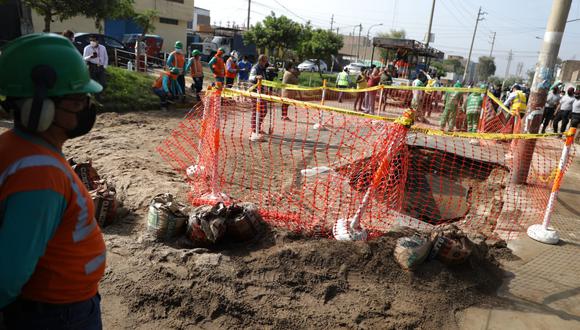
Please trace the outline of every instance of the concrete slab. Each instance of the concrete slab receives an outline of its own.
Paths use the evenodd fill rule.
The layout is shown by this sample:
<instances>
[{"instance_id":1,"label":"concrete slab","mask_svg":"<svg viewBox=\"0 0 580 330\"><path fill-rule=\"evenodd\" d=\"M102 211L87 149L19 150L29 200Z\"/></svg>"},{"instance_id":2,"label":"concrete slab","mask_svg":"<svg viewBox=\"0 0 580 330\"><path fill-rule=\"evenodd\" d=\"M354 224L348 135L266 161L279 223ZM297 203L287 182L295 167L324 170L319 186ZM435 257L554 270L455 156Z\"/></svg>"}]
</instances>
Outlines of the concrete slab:
<instances>
[{"instance_id":1,"label":"concrete slab","mask_svg":"<svg viewBox=\"0 0 580 330\"><path fill-rule=\"evenodd\" d=\"M492 310L480 308L469 308L456 314L457 321L460 329L469 330L490 330L495 329L526 330L530 329L563 330L580 329L580 321L576 320L566 320L554 315L547 313L525 311L496 309Z\"/></svg>"}]
</instances>

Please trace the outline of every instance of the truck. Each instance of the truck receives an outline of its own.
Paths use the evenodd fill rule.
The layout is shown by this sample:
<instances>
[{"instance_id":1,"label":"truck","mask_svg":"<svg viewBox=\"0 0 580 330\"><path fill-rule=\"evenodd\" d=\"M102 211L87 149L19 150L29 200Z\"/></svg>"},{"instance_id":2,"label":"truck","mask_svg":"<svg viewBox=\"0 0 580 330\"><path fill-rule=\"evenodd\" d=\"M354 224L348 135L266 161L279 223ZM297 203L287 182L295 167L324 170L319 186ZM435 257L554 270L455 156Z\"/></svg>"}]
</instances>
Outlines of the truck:
<instances>
[{"instance_id":1,"label":"truck","mask_svg":"<svg viewBox=\"0 0 580 330\"><path fill-rule=\"evenodd\" d=\"M208 36L201 42L192 42L189 46L191 51L195 49L199 50L202 54L202 60L209 61L215 54L219 48L223 48L225 55L229 55L234 49L242 56L246 55L251 62L255 62L257 56L256 47L254 44L244 44L242 30L230 28L215 28L212 35Z\"/></svg>"}]
</instances>

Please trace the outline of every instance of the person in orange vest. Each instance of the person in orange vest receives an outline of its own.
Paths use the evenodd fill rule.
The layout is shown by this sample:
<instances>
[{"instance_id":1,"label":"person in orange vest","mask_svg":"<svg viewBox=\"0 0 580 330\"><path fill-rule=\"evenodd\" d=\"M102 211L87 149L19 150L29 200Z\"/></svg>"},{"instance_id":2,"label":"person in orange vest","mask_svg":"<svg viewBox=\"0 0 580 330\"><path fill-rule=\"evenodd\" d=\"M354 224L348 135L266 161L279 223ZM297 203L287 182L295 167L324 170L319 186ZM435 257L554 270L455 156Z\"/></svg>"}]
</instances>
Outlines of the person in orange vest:
<instances>
[{"instance_id":1,"label":"person in orange vest","mask_svg":"<svg viewBox=\"0 0 580 330\"><path fill-rule=\"evenodd\" d=\"M71 167L63 154L63 144L68 140L87 134L92 128L96 119L96 109L91 104L89 95L101 92L102 86L90 78L88 69L83 59L72 43L64 37L56 34L29 34L16 39L4 46L0 58L0 95L6 96L1 106L14 112L14 128L0 134L0 236L0 305L4 326L9 329L102 329L98 287L105 270L106 248L102 233L95 218L95 209L92 198L84 184Z\"/></svg>"},{"instance_id":2,"label":"person in orange vest","mask_svg":"<svg viewBox=\"0 0 580 330\"><path fill-rule=\"evenodd\" d=\"M225 71L225 64L223 59L224 49L220 47L217 52L208 64L213 74L216 81L216 85L218 88L222 87L224 83Z\"/></svg>"},{"instance_id":3,"label":"person in orange vest","mask_svg":"<svg viewBox=\"0 0 580 330\"><path fill-rule=\"evenodd\" d=\"M193 80L191 87L192 90L195 94L197 100L201 100L199 94L203 87L203 78L204 78L201 60L201 55L200 51L196 49L192 51L192 57L188 61L185 71L190 73Z\"/></svg>"},{"instance_id":4,"label":"person in orange vest","mask_svg":"<svg viewBox=\"0 0 580 330\"><path fill-rule=\"evenodd\" d=\"M226 87L232 87L234 83L235 78L238 72L238 64L237 66L238 55L237 51L233 51L230 56L226 63L226 70L225 75L226 81Z\"/></svg>"},{"instance_id":5,"label":"person in orange vest","mask_svg":"<svg viewBox=\"0 0 580 330\"><path fill-rule=\"evenodd\" d=\"M152 90L160 99L160 104L161 110L167 110L168 103L168 98L183 94L180 89L182 87L177 83L177 79L179 71L177 68L171 68L168 72L161 72L159 76L153 84L152 86Z\"/></svg>"},{"instance_id":6,"label":"person in orange vest","mask_svg":"<svg viewBox=\"0 0 580 330\"><path fill-rule=\"evenodd\" d=\"M180 71L177 76L177 83L181 86L181 91L185 91L185 76L184 78L185 72L185 56L183 53L183 46L181 41L175 41L175 51L171 52L166 62L166 66L170 68L176 68ZM182 99L184 94L182 94Z\"/></svg>"}]
</instances>

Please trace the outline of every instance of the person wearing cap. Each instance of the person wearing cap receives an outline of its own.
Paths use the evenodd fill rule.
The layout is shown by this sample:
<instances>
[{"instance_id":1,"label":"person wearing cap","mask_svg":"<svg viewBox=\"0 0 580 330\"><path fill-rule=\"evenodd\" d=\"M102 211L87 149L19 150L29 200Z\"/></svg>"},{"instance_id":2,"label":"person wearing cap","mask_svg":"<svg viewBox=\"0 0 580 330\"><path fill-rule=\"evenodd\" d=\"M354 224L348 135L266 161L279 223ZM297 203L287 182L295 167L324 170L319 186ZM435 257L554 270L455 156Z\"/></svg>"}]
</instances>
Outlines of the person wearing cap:
<instances>
[{"instance_id":1,"label":"person wearing cap","mask_svg":"<svg viewBox=\"0 0 580 330\"><path fill-rule=\"evenodd\" d=\"M249 73L252 67L252 65L248 60L248 56L244 55L241 60L238 64L238 82L247 82L249 78Z\"/></svg>"},{"instance_id":2,"label":"person wearing cap","mask_svg":"<svg viewBox=\"0 0 580 330\"><path fill-rule=\"evenodd\" d=\"M541 134L545 133L546 129L550 122L554 117L555 110L559 103L561 98L559 89L558 85L554 85L551 90L551 92L547 97L542 118Z\"/></svg>"},{"instance_id":3,"label":"person wearing cap","mask_svg":"<svg viewBox=\"0 0 580 330\"><path fill-rule=\"evenodd\" d=\"M98 284L105 271L106 249L104 239L94 216L95 210L91 196L83 183L71 168L62 151L64 142L89 133L96 121L96 109L91 104L89 94L100 93L103 87L91 78L83 58L67 38L55 34L29 34L16 39L4 46L0 59L0 95L6 96L1 106L12 110L14 114L14 128L0 134L0 242L0 310L3 314L4 326L8 329L102 329Z\"/></svg>"},{"instance_id":4,"label":"person wearing cap","mask_svg":"<svg viewBox=\"0 0 580 330\"><path fill-rule=\"evenodd\" d=\"M170 70L173 68L177 68L179 72L177 76L177 82L180 86L180 90L185 93L185 76L184 78L185 70L185 56L183 53L183 45L181 41L176 41L174 46L175 50L171 52L167 60L166 65ZM179 95L183 98L183 94Z\"/></svg>"},{"instance_id":5,"label":"person wearing cap","mask_svg":"<svg viewBox=\"0 0 580 330\"><path fill-rule=\"evenodd\" d=\"M99 44L98 40L96 36L91 36L89 45L86 46L83 51L83 57L86 62L88 66L91 79L97 81L103 88L106 88L106 75L105 70L108 65L108 55L105 46Z\"/></svg>"},{"instance_id":6,"label":"person wearing cap","mask_svg":"<svg viewBox=\"0 0 580 330\"><path fill-rule=\"evenodd\" d=\"M573 109L573 105L575 101L574 95L575 91L574 87L569 87L566 92L566 94L561 98L559 103L555 111L555 116L553 120L553 129L554 133L562 134L567 129L568 123L570 119L570 115ZM559 128L560 121L563 122Z\"/></svg>"},{"instance_id":7,"label":"person wearing cap","mask_svg":"<svg viewBox=\"0 0 580 330\"><path fill-rule=\"evenodd\" d=\"M219 88L223 86L225 77L225 64L223 59L224 49L220 47L214 56L208 64L215 78L217 87Z\"/></svg>"},{"instance_id":8,"label":"person wearing cap","mask_svg":"<svg viewBox=\"0 0 580 330\"><path fill-rule=\"evenodd\" d=\"M152 90L160 99L160 106L162 110L167 110L168 102L168 97L173 97L184 94L179 90L181 87L177 82L177 78L180 71L176 68L171 68L168 72L162 71L159 76L153 84L152 86Z\"/></svg>"},{"instance_id":9,"label":"person wearing cap","mask_svg":"<svg viewBox=\"0 0 580 330\"><path fill-rule=\"evenodd\" d=\"M232 52L226 63L225 82L227 87L229 88L233 86L235 79L236 76L238 72L238 64L237 66L238 55L237 51L232 51Z\"/></svg>"},{"instance_id":10,"label":"person wearing cap","mask_svg":"<svg viewBox=\"0 0 580 330\"><path fill-rule=\"evenodd\" d=\"M351 83L348 68L345 66L341 72L337 74L336 84L337 88L342 89L347 89ZM339 92L338 97L338 103L342 103L343 92Z\"/></svg>"},{"instance_id":11,"label":"person wearing cap","mask_svg":"<svg viewBox=\"0 0 580 330\"><path fill-rule=\"evenodd\" d=\"M201 100L199 94L203 87L203 80L204 78L202 65L201 60L201 52L195 48L192 52L191 56L188 61L185 70L187 72L189 72L192 78L193 82L191 86L192 91L194 91L197 100Z\"/></svg>"},{"instance_id":12,"label":"person wearing cap","mask_svg":"<svg viewBox=\"0 0 580 330\"><path fill-rule=\"evenodd\" d=\"M527 99L526 94L522 91L522 87L518 84L514 84L512 87L512 90L508 97L504 102L504 105L510 109L512 115L517 114L521 117L526 111L527 105Z\"/></svg>"},{"instance_id":13,"label":"person wearing cap","mask_svg":"<svg viewBox=\"0 0 580 330\"><path fill-rule=\"evenodd\" d=\"M466 114L467 118L467 132L476 133L478 125L480 114L483 102L483 95L478 92L471 92L463 105L463 110ZM479 87L484 90L488 87L483 84Z\"/></svg>"},{"instance_id":14,"label":"person wearing cap","mask_svg":"<svg viewBox=\"0 0 580 330\"><path fill-rule=\"evenodd\" d=\"M440 121L440 128L442 131L445 130L451 131L455 129L455 124L457 113L457 109L459 108L462 94L457 91L446 92L444 99L444 109ZM458 81L452 86L455 88L462 88L462 83Z\"/></svg>"}]
</instances>

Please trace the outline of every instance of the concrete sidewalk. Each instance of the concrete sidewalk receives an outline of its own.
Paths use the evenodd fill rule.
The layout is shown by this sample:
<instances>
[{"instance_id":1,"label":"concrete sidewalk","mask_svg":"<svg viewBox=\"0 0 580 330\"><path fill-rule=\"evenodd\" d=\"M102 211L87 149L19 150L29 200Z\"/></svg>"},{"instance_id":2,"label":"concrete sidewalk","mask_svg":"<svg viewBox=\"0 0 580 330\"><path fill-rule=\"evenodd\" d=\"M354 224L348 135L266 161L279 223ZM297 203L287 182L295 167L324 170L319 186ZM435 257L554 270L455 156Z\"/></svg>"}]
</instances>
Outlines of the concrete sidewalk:
<instances>
[{"instance_id":1,"label":"concrete sidewalk","mask_svg":"<svg viewBox=\"0 0 580 330\"><path fill-rule=\"evenodd\" d=\"M529 238L524 234L519 239L510 241L508 245L520 260L502 263L508 274L504 283L497 294L512 303L507 307L489 309L479 308L471 308L457 313L456 318L461 329L580 329L580 158L577 154L571 167L566 174L554 213L552 226L560 232L561 238L560 244L555 246L542 244Z\"/></svg>"}]
</instances>

